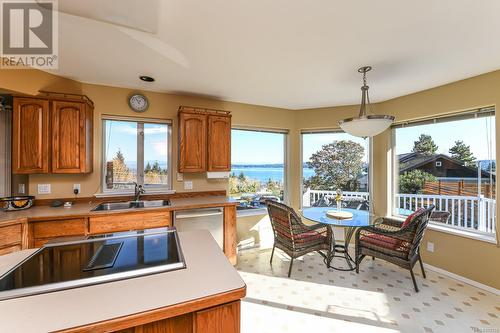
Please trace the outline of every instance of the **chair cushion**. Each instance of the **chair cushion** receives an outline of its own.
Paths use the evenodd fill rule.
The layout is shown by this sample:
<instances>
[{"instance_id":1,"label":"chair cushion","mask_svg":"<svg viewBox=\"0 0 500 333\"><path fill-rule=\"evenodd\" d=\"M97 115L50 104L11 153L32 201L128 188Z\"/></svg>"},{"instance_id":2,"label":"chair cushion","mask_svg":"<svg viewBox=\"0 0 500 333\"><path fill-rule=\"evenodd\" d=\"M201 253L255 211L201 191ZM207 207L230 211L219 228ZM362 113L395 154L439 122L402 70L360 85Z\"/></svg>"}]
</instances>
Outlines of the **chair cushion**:
<instances>
[{"instance_id":1,"label":"chair cushion","mask_svg":"<svg viewBox=\"0 0 500 333\"><path fill-rule=\"evenodd\" d=\"M404 228L408 226L413 220L413 219L425 210L424 208L420 208L418 209L407 217L403 223L401 227L402 228Z\"/></svg>"},{"instance_id":2,"label":"chair cushion","mask_svg":"<svg viewBox=\"0 0 500 333\"><path fill-rule=\"evenodd\" d=\"M368 233L360 237L360 242L361 240L363 246L373 249L380 252L387 253L386 249L392 251L394 255L402 258L406 258L409 252L411 245L410 243L401 239L380 234Z\"/></svg>"},{"instance_id":3,"label":"chair cushion","mask_svg":"<svg viewBox=\"0 0 500 333\"><path fill-rule=\"evenodd\" d=\"M324 235L316 231L306 231L308 232L299 233L294 235L294 241L297 243L303 243L314 242L316 243L320 241L326 241L327 237Z\"/></svg>"}]
</instances>

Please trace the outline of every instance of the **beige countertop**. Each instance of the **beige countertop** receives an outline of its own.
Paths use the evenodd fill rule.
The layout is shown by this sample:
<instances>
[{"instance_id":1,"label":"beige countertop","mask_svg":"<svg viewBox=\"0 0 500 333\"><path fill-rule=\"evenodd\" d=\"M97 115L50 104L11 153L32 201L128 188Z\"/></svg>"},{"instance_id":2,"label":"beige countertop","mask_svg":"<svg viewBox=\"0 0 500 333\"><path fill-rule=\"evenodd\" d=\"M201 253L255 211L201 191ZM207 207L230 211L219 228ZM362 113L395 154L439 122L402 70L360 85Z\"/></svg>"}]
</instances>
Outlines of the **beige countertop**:
<instances>
[{"instance_id":1,"label":"beige countertop","mask_svg":"<svg viewBox=\"0 0 500 333\"><path fill-rule=\"evenodd\" d=\"M68 290L8 300L0 301L0 332L45 332L74 327L134 314L190 301L245 287L245 284L235 269L226 258L208 231L179 232L179 237L187 268L180 270ZM25 250L0 257L0 275L34 251L35 250Z\"/></svg>"},{"instance_id":2,"label":"beige countertop","mask_svg":"<svg viewBox=\"0 0 500 333\"><path fill-rule=\"evenodd\" d=\"M164 207L120 210L109 212L90 212L97 204L96 202L88 203L75 203L72 207L68 208L63 207L37 206L24 210L4 212L0 212L0 223L20 219L39 220L55 218L56 219L61 218L84 217L97 215L123 213L126 212L133 212L159 210L167 211L220 206L235 205L238 203L231 198L224 196L201 196L199 197L170 199L172 205Z\"/></svg>"}]
</instances>

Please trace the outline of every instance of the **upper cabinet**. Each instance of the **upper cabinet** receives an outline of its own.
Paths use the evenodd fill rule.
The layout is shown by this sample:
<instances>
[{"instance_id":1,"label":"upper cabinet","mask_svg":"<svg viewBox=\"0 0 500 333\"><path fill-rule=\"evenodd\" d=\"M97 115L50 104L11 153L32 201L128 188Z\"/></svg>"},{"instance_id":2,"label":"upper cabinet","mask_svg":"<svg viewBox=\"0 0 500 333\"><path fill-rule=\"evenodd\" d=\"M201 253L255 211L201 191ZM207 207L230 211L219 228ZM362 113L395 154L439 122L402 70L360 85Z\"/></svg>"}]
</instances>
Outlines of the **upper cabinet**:
<instances>
[{"instance_id":1,"label":"upper cabinet","mask_svg":"<svg viewBox=\"0 0 500 333\"><path fill-rule=\"evenodd\" d=\"M230 171L231 167L230 146L231 148L231 116L229 112L225 111L202 109L187 107L180 107L179 112L179 161L178 166L179 172Z\"/></svg>"},{"instance_id":2,"label":"upper cabinet","mask_svg":"<svg viewBox=\"0 0 500 333\"><path fill-rule=\"evenodd\" d=\"M93 161L93 104L85 97L78 98L71 94L72 98L56 98L49 96L42 98L14 97L12 148L12 169L15 174L55 173L92 173Z\"/></svg>"},{"instance_id":3,"label":"upper cabinet","mask_svg":"<svg viewBox=\"0 0 500 333\"><path fill-rule=\"evenodd\" d=\"M87 173L92 171L92 110L89 105L85 103L61 101L53 101L51 112L52 136L52 173Z\"/></svg>"},{"instance_id":4,"label":"upper cabinet","mask_svg":"<svg viewBox=\"0 0 500 333\"><path fill-rule=\"evenodd\" d=\"M231 171L231 118L227 116L209 115L208 118L208 160L207 171Z\"/></svg>"},{"instance_id":5,"label":"upper cabinet","mask_svg":"<svg viewBox=\"0 0 500 333\"><path fill-rule=\"evenodd\" d=\"M49 173L49 101L44 99L26 98L14 98L13 107L12 146L12 169L13 173L18 174L45 173Z\"/></svg>"},{"instance_id":6,"label":"upper cabinet","mask_svg":"<svg viewBox=\"0 0 500 333\"><path fill-rule=\"evenodd\" d=\"M207 115L203 114L183 112L179 112L179 172L199 172L206 171L206 163L207 153L206 149L207 131Z\"/></svg>"}]
</instances>

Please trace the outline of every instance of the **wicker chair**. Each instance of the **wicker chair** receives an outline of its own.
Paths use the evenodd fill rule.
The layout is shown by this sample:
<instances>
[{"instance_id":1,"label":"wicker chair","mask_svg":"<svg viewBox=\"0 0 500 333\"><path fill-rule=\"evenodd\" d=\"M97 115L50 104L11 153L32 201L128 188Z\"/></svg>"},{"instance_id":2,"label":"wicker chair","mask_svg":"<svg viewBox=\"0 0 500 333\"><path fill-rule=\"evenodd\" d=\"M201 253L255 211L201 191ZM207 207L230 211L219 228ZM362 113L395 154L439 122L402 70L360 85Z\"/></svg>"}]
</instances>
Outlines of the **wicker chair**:
<instances>
[{"instance_id":1,"label":"wicker chair","mask_svg":"<svg viewBox=\"0 0 500 333\"><path fill-rule=\"evenodd\" d=\"M388 218L383 218L383 222L375 226L360 228L356 231L355 239L356 257L356 273L359 273L359 265L365 256L369 256L379 258L387 261L409 270L416 293L419 291L414 274L412 270L417 261L419 261L423 277L426 278L424 269L419 250L420 245L431 214L434 209L433 204L426 209L423 209L415 213L410 219L408 224L403 227L402 222Z\"/></svg>"},{"instance_id":2,"label":"wicker chair","mask_svg":"<svg viewBox=\"0 0 500 333\"><path fill-rule=\"evenodd\" d=\"M321 224L310 226L303 224L301 219L293 209L281 203L269 200L267 200L266 204L274 234L274 243L270 260L271 266L275 248L279 248L291 257L288 275L290 278L293 262L293 260L308 253L316 251L324 256L321 250L330 251L331 237L331 232L329 228Z\"/></svg>"}]
</instances>

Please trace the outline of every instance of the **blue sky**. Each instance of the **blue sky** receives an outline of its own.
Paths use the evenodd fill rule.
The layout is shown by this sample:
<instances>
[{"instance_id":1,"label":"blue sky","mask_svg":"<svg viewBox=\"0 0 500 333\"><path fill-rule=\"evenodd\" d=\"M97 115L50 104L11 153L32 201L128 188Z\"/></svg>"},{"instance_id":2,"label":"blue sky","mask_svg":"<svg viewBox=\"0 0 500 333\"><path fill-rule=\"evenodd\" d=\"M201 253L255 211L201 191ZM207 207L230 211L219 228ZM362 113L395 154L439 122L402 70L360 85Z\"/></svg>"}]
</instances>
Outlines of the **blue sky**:
<instances>
[{"instance_id":1,"label":"blue sky","mask_svg":"<svg viewBox=\"0 0 500 333\"><path fill-rule=\"evenodd\" d=\"M465 144L470 145L471 150L476 158L480 160L484 160L494 158L495 150L495 130L494 117L485 117L481 118L463 120L412 127L402 128L396 130L396 153L399 154L409 152L412 150L414 143L421 134L426 134L431 135L434 141L438 146L437 153L449 154L448 151L454 144L456 140L462 140ZM492 138L490 147L493 155L488 154L488 138Z\"/></svg>"},{"instance_id":2,"label":"blue sky","mask_svg":"<svg viewBox=\"0 0 500 333\"><path fill-rule=\"evenodd\" d=\"M284 163L284 134L276 133L261 132L240 130L232 130L231 155L231 160L232 164L273 164Z\"/></svg>"},{"instance_id":3,"label":"blue sky","mask_svg":"<svg viewBox=\"0 0 500 333\"><path fill-rule=\"evenodd\" d=\"M106 125L107 159L109 161L115 156L117 151L120 149L124 155L126 161L130 161L135 164L137 157L137 126L135 122L117 121L106 121ZM158 160L163 167L166 163L168 154L167 137L167 125L163 124L145 124L144 133L145 131L144 148L144 157L145 161L153 161Z\"/></svg>"}]
</instances>

